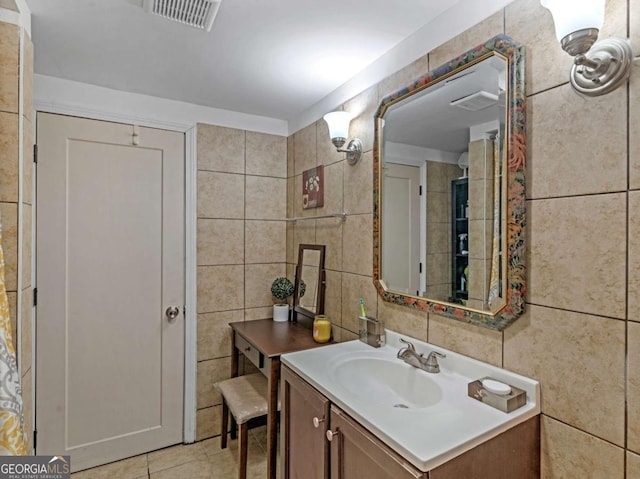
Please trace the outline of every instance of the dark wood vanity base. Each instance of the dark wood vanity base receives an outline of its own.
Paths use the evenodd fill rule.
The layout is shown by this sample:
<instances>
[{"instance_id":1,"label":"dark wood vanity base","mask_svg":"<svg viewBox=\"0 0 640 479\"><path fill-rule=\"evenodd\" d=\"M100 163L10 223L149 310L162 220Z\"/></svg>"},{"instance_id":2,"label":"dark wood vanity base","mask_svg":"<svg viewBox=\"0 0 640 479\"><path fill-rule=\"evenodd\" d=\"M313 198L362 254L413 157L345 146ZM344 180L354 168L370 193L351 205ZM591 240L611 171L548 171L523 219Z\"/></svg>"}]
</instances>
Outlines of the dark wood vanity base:
<instances>
[{"instance_id":1,"label":"dark wood vanity base","mask_svg":"<svg viewBox=\"0 0 640 479\"><path fill-rule=\"evenodd\" d=\"M351 479L365 477L369 479L534 479L540 477L540 421L538 415L481 444L453 459L427 472L420 471L329 400L285 365L282 370L283 430L285 479ZM327 431L331 432L332 439L327 440ZM424 431L428 435L434 432Z\"/></svg>"},{"instance_id":2,"label":"dark wood vanity base","mask_svg":"<svg viewBox=\"0 0 640 479\"><path fill-rule=\"evenodd\" d=\"M540 478L540 417L539 415L520 424L429 472L429 479L479 479L483 478L500 479L535 479Z\"/></svg>"}]
</instances>

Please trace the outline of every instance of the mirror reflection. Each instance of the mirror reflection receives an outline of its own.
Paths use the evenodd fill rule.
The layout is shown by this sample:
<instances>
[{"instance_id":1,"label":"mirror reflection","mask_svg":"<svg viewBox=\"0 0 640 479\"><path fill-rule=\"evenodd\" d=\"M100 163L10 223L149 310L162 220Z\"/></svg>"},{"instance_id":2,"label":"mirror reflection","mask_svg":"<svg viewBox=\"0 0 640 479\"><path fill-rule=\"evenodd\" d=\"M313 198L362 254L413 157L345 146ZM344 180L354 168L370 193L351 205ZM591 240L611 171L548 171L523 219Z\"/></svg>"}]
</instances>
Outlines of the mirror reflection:
<instances>
[{"instance_id":1,"label":"mirror reflection","mask_svg":"<svg viewBox=\"0 0 640 479\"><path fill-rule=\"evenodd\" d=\"M484 311L496 310L504 305L503 292L504 287L502 226L504 221L504 149L507 102L507 63L504 58L494 55L389 107L383 116L382 169L382 250L381 279L389 290L465 306Z\"/></svg>"},{"instance_id":2,"label":"mirror reflection","mask_svg":"<svg viewBox=\"0 0 640 479\"><path fill-rule=\"evenodd\" d=\"M296 277L294 287L294 321L297 320L297 315L300 314L312 319L315 315L324 313L325 269L324 271L325 245L320 245L300 244L296 272Z\"/></svg>"},{"instance_id":3,"label":"mirror reflection","mask_svg":"<svg viewBox=\"0 0 640 479\"><path fill-rule=\"evenodd\" d=\"M525 306L526 275L525 254L525 179L526 141L525 48L505 35L497 35L419 77L383 98L374 117L373 222L373 281L378 293L384 301L502 331L521 315Z\"/></svg>"},{"instance_id":4,"label":"mirror reflection","mask_svg":"<svg viewBox=\"0 0 640 479\"><path fill-rule=\"evenodd\" d=\"M319 274L320 254L319 250L305 250L303 254L301 270L301 279L304 285L304 294L301 293L299 305L312 313L316 314L317 310L316 300L317 296L317 290ZM301 288L303 287L301 283Z\"/></svg>"}]
</instances>

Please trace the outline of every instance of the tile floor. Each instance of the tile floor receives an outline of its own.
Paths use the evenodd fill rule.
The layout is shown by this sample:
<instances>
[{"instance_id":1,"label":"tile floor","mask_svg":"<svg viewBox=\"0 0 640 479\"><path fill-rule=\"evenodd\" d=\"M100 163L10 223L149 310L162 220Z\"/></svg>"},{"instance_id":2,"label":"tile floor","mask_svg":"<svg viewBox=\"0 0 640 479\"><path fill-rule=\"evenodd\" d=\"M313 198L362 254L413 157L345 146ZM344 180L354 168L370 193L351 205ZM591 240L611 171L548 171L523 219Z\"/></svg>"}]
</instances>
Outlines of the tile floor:
<instances>
[{"instance_id":1,"label":"tile floor","mask_svg":"<svg viewBox=\"0 0 640 479\"><path fill-rule=\"evenodd\" d=\"M78 472L71 475L72 479L236 479L238 474L238 457L237 440L228 440L228 448L220 450L220 438L216 437L204 441L188 445L179 445L141 455L95 468ZM267 466L266 447L266 427L262 427L249 430L248 459L247 479L262 479L266 477Z\"/></svg>"}]
</instances>

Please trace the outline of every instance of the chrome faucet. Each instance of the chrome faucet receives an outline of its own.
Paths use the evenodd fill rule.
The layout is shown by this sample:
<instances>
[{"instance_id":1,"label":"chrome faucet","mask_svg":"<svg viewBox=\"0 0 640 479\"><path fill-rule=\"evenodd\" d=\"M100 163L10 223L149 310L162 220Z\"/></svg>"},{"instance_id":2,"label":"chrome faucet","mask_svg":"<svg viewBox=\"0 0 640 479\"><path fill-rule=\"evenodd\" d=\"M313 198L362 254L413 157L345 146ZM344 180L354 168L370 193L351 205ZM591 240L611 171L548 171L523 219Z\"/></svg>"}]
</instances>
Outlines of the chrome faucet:
<instances>
[{"instance_id":1,"label":"chrome faucet","mask_svg":"<svg viewBox=\"0 0 640 479\"><path fill-rule=\"evenodd\" d=\"M431 351L426 358L421 354L417 353L412 343L401 338L399 340L408 346L400 349L397 354L397 357L412 366L426 371L430 373L439 373L440 370L437 358L445 358L447 355L435 351Z\"/></svg>"}]
</instances>

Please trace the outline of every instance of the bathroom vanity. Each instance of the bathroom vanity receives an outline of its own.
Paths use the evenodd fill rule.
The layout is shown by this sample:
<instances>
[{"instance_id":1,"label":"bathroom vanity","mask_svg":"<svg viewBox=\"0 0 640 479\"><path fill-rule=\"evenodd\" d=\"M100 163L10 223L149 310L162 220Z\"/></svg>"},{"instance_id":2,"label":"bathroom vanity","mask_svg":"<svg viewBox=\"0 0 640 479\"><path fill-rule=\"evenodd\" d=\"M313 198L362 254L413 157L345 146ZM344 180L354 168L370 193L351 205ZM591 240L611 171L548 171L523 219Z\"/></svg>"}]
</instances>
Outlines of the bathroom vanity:
<instances>
[{"instance_id":1,"label":"bathroom vanity","mask_svg":"<svg viewBox=\"0 0 640 479\"><path fill-rule=\"evenodd\" d=\"M432 479L515 478L537 478L540 474L539 384L535 381L461 355L402 336L415 343L417 351L426 353L434 349L447 355L440 361L441 373L431 374L406 364L395 356L401 345L399 335L387 330L387 346L375 349L357 341L282 356L282 428L284 477L291 479L347 479L361 477L377 479L427 478ZM525 405L508 414L467 396L467 383L489 376L528 392Z\"/></svg>"}]
</instances>

